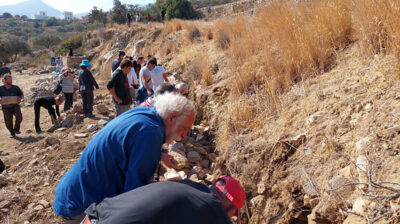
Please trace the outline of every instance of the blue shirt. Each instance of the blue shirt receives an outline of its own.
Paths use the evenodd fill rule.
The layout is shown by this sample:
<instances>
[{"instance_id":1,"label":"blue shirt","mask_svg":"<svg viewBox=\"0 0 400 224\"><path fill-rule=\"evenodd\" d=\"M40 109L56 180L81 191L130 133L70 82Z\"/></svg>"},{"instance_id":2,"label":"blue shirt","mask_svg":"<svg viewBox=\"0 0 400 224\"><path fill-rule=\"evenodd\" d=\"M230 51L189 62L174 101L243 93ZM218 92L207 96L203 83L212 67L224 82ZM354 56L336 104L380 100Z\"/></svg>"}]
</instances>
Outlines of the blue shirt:
<instances>
[{"instance_id":1,"label":"blue shirt","mask_svg":"<svg viewBox=\"0 0 400 224\"><path fill-rule=\"evenodd\" d=\"M60 180L55 191L55 198L53 207L57 215L64 217L73 217L82 214L87 207L94 202L100 202L107 197L112 197L123 193L144 185L148 184L161 159L161 149L162 145L165 141L165 129L162 118L156 113L155 108L137 107L126 112L111 121L100 131L95 135L85 148L77 162L73 166Z\"/></svg>"}]
</instances>

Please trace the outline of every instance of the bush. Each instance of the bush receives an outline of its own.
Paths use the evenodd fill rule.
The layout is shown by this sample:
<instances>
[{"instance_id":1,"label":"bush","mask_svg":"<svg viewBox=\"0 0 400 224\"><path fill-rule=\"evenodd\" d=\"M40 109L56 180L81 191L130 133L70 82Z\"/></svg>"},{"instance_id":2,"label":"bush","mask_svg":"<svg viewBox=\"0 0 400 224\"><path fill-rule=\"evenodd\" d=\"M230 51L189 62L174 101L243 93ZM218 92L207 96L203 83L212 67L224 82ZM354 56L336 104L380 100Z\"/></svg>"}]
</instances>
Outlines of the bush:
<instances>
[{"instance_id":1,"label":"bush","mask_svg":"<svg viewBox=\"0 0 400 224\"><path fill-rule=\"evenodd\" d=\"M69 50L69 48L73 48L75 54L79 54L83 53L82 45L83 41L84 33L82 33L78 35L70 38L62 43L55 53L58 54L63 53L67 53Z\"/></svg>"},{"instance_id":2,"label":"bush","mask_svg":"<svg viewBox=\"0 0 400 224\"><path fill-rule=\"evenodd\" d=\"M195 17L195 12L190 2L186 0L173 0L167 3L167 4L172 6L167 8L166 17L169 20L173 18L187 19L191 19Z\"/></svg>"},{"instance_id":3,"label":"bush","mask_svg":"<svg viewBox=\"0 0 400 224\"><path fill-rule=\"evenodd\" d=\"M61 42L61 39L57 36L53 34L46 34L46 33L39 36L34 39L33 39L32 43L36 46L40 46L48 48L53 47L57 45Z\"/></svg>"},{"instance_id":4,"label":"bush","mask_svg":"<svg viewBox=\"0 0 400 224\"><path fill-rule=\"evenodd\" d=\"M16 36L8 35L10 36L5 36L1 38L0 39L0 58L2 61L11 62L9 61L15 62L15 59L16 61L18 55L25 55L31 53L31 50L28 44L24 41L18 37Z\"/></svg>"},{"instance_id":5,"label":"bush","mask_svg":"<svg viewBox=\"0 0 400 224\"><path fill-rule=\"evenodd\" d=\"M58 25L58 21L55 17L51 17L43 21L43 27L56 26Z\"/></svg>"}]
</instances>

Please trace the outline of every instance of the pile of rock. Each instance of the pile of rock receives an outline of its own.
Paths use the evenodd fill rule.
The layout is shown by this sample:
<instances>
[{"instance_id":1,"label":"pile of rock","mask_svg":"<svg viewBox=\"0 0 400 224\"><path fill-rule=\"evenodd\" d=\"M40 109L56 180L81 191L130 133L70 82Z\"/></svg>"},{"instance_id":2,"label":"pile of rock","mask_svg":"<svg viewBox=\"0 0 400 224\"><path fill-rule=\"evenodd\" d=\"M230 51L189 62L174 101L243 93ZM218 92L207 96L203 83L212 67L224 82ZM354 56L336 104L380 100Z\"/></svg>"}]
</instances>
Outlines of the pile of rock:
<instances>
[{"instance_id":1,"label":"pile of rock","mask_svg":"<svg viewBox=\"0 0 400 224\"><path fill-rule=\"evenodd\" d=\"M36 80L36 87L31 87L28 92L27 90L25 93L25 97L24 102L25 100L25 105L28 106L33 104L35 99L41 96L48 95L53 95L52 91L54 89L58 82L58 76L54 75L49 75L48 77L40 78Z\"/></svg>"},{"instance_id":2,"label":"pile of rock","mask_svg":"<svg viewBox=\"0 0 400 224\"><path fill-rule=\"evenodd\" d=\"M188 178L195 182L199 182L207 184L212 182L217 178L211 175L214 161L216 160L216 155L213 151L213 148L209 144L207 137L209 137L209 127L199 126L194 126L192 132L192 136L187 139L184 143L179 142L172 144L168 146L168 154L172 156L175 160L176 168L172 169L167 168L164 173L160 180L180 180Z\"/></svg>"}]
</instances>

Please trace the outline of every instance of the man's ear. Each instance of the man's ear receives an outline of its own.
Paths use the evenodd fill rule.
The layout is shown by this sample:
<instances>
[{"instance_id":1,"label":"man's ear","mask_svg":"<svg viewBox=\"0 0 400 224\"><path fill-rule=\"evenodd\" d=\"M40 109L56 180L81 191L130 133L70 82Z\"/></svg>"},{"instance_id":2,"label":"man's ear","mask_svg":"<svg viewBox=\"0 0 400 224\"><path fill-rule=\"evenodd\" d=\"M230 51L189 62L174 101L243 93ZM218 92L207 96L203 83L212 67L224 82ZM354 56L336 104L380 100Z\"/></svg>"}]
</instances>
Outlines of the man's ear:
<instances>
[{"instance_id":1,"label":"man's ear","mask_svg":"<svg viewBox=\"0 0 400 224\"><path fill-rule=\"evenodd\" d=\"M171 125L175 123L177 118L178 118L178 112L175 111L171 112L168 116L168 117L167 121L169 125Z\"/></svg>"}]
</instances>

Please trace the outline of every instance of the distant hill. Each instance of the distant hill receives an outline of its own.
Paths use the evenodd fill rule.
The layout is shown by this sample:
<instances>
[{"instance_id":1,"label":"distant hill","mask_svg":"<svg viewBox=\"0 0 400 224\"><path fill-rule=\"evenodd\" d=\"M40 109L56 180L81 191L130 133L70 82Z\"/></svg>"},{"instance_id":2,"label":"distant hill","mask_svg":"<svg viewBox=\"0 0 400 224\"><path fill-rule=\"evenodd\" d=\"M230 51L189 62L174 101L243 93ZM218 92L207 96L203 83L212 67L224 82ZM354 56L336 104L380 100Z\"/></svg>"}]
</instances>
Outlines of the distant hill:
<instances>
[{"instance_id":1,"label":"distant hill","mask_svg":"<svg viewBox=\"0 0 400 224\"><path fill-rule=\"evenodd\" d=\"M27 0L29 1L21 2L16 4L10 5L0 6L0 14L7 12L13 15L21 15L19 16L25 15L29 17L30 18L32 14L36 14L39 10L42 11L47 12L47 15L53 17L59 18L61 16L62 12L48 5L40 0Z\"/></svg>"}]
</instances>

